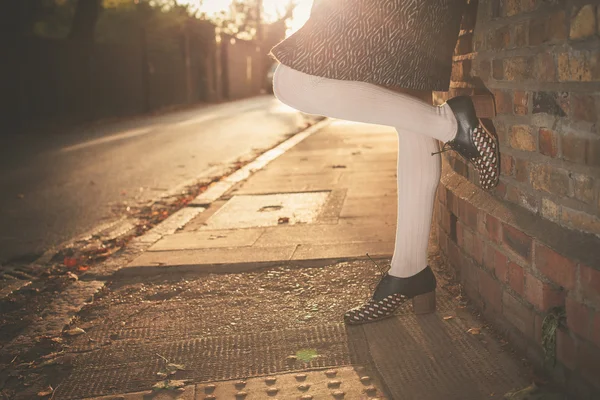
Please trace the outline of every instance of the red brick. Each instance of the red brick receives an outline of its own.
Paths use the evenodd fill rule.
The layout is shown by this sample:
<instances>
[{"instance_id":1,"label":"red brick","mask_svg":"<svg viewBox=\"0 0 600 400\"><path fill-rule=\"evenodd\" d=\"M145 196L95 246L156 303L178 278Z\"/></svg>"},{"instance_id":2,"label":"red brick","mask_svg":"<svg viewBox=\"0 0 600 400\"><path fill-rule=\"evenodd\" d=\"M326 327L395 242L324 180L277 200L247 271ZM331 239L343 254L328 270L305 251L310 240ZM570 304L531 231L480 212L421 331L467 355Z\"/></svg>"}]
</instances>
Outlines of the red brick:
<instances>
[{"instance_id":1,"label":"red brick","mask_svg":"<svg viewBox=\"0 0 600 400\"><path fill-rule=\"evenodd\" d=\"M557 137L555 133L549 129L541 128L539 131L539 149L542 154L552 157L557 157L558 154Z\"/></svg>"},{"instance_id":2,"label":"red brick","mask_svg":"<svg viewBox=\"0 0 600 400\"><path fill-rule=\"evenodd\" d=\"M465 34L460 36L458 39L455 49L455 55L464 55L473 52L473 35L474 34L470 33L469 34Z\"/></svg>"},{"instance_id":3,"label":"red brick","mask_svg":"<svg viewBox=\"0 0 600 400\"><path fill-rule=\"evenodd\" d=\"M557 356L558 360L562 362L568 369L574 370L576 366L577 354L577 346L576 342L569 334L566 330L559 328L556 332L557 336L556 341L556 348Z\"/></svg>"},{"instance_id":4,"label":"red brick","mask_svg":"<svg viewBox=\"0 0 600 400\"><path fill-rule=\"evenodd\" d=\"M529 106L528 108L529 101L529 92L521 91L514 91L514 114L519 115L528 115Z\"/></svg>"},{"instance_id":5,"label":"red brick","mask_svg":"<svg viewBox=\"0 0 600 400\"><path fill-rule=\"evenodd\" d=\"M590 330L592 311L589 307L567 296L566 303L566 307L567 325L570 330L585 339L591 339Z\"/></svg>"},{"instance_id":6,"label":"red brick","mask_svg":"<svg viewBox=\"0 0 600 400\"><path fill-rule=\"evenodd\" d=\"M529 44L535 46L548 42L564 41L567 37L566 20L566 15L564 11L553 13L549 18L541 18L530 21L529 38Z\"/></svg>"},{"instance_id":7,"label":"red brick","mask_svg":"<svg viewBox=\"0 0 600 400\"><path fill-rule=\"evenodd\" d=\"M469 229L463 228L463 248L465 251L469 256L473 257L473 242L474 238L473 234Z\"/></svg>"},{"instance_id":8,"label":"red brick","mask_svg":"<svg viewBox=\"0 0 600 400\"><path fill-rule=\"evenodd\" d=\"M535 315L532 310L531 310L524 305L516 298L507 292L503 292L502 302L503 304L503 314L513 326L514 326L527 337L532 339L535 337L534 320Z\"/></svg>"},{"instance_id":9,"label":"red brick","mask_svg":"<svg viewBox=\"0 0 600 400\"><path fill-rule=\"evenodd\" d=\"M508 282L512 289L516 291L519 295L523 296L524 290L524 272L522 267L517 264L513 262L509 262L508 267Z\"/></svg>"},{"instance_id":10,"label":"red brick","mask_svg":"<svg viewBox=\"0 0 600 400\"><path fill-rule=\"evenodd\" d=\"M504 76L503 63L502 59L496 59L492 60L492 77L496 80L502 80Z\"/></svg>"},{"instance_id":11,"label":"red brick","mask_svg":"<svg viewBox=\"0 0 600 400\"><path fill-rule=\"evenodd\" d=\"M512 114L513 103L512 98L509 92L497 90L493 91L497 114Z\"/></svg>"},{"instance_id":12,"label":"red brick","mask_svg":"<svg viewBox=\"0 0 600 400\"><path fill-rule=\"evenodd\" d=\"M459 205L459 216L465 224L467 226L474 230L478 229L477 228L478 209L471 204L467 201L461 201Z\"/></svg>"},{"instance_id":13,"label":"red brick","mask_svg":"<svg viewBox=\"0 0 600 400\"><path fill-rule=\"evenodd\" d=\"M535 248L535 266L540 273L541 273L557 284L567 289L571 290L575 288L576 276L576 264L568 259L562 256L551 249L538 243Z\"/></svg>"},{"instance_id":14,"label":"red brick","mask_svg":"<svg viewBox=\"0 0 600 400\"><path fill-rule=\"evenodd\" d=\"M581 292L585 298L595 303L599 310L600 308L600 272L598 269L594 269L585 265L580 265L580 276Z\"/></svg>"},{"instance_id":15,"label":"red brick","mask_svg":"<svg viewBox=\"0 0 600 400\"><path fill-rule=\"evenodd\" d=\"M504 81L522 81L525 79L529 79L533 76L533 72L535 65L535 59L532 57L512 57L503 59L504 73Z\"/></svg>"},{"instance_id":16,"label":"red brick","mask_svg":"<svg viewBox=\"0 0 600 400\"><path fill-rule=\"evenodd\" d=\"M532 245L533 242L531 237L527 235L518 229L506 224L502 224L503 238L503 243L507 245L512 251L520 256L524 259L530 262L531 261Z\"/></svg>"},{"instance_id":17,"label":"red brick","mask_svg":"<svg viewBox=\"0 0 600 400\"><path fill-rule=\"evenodd\" d=\"M492 50L499 50L506 49L510 44L510 26L504 26L500 28L490 32L488 39L488 48Z\"/></svg>"},{"instance_id":18,"label":"red brick","mask_svg":"<svg viewBox=\"0 0 600 400\"><path fill-rule=\"evenodd\" d=\"M479 293L484 300L486 309L488 305L495 313L500 313L502 308L502 293L501 284L496 280L488 273L482 270L478 270Z\"/></svg>"},{"instance_id":19,"label":"red brick","mask_svg":"<svg viewBox=\"0 0 600 400\"><path fill-rule=\"evenodd\" d=\"M589 343L583 342L578 355L578 366L584 378L585 378L597 388L600 388L600 349Z\"/></svg>"},{"instance_id":20,"label":"red brick","mask_svg":"<svg viewBox=\"0 0 600 400\"><path fill-rule=\"evenodd\" d=\"M464 230L463 225L459 220L456 225L456 232L457 242L456 240L457 245L461 248L463 248L464 244L464 239L463 234Z\"/></svg>"},{"instance_id":21,"label":"red brick","mask_svg":"<svg viewBox=\"0 0 600 400\"><path fill-rule=\"evenodd\" d=\"M460 60L462 61L457 61L453 63L452 73L451 76L451 80L457 82L461 82L469 80L471 73L471 69L472 64L471 60Z\"/></svg>"},{"instance_id":22,"label":"red brick","mask_svg":"<svg viewBox=\"0 0 600 400\"><path fill-rule=\"evenodd\" d=\"M548 164L535 164L531 163L529 168L530 172L530 181L534 189L543 191L561 196L568 196L570 191L570 181L569 172L564 169L555 167Z\"/></svg>"},{"instance_id":23,"label":"red brick","mask_svg":"<svg viewBox=\"0 0 600 400\"><path fill-rule=\"evenodd\" d=\"M563 206L561 209L560 219L564 224L573 228L579 230L600 235L600 219L590 214L569 208L570 207Z\"/></svg>"},{"instance_id":24,"label":"red brick","mask_svg":"<svg viewBox=\"0 0 600 400\"><path fill-rule=\"evenodd\" d=\"M506 16L510 16L531 11L535 9L537 4L536 0L506 0L501 3L502 11L502 15Z\"/></svg>"},{"instance_id":25,"label":"red brick","mask_svg":"<svg viewBox=\"0 0 600 400\"><path fill-rule=\"evenodd\" d=\"M527 44L527 25L526 23L523 23L519 24L514 24L514 46L517 47L525 47Z\"/></svg>"},{"instance_id":26,"label":"red brick","mask_svg":"<svg viewBox=\"0 0 600 400\"><path fill-rule=\"evenodd\" d=\"M478 212L478 228L476 233L482 238L486 238L487 233L486 224L486 219L487 213L482 209L481 208Z\"/></svg>"},{"instance_id":27,"label":"red brick","mask_svg":"<svg viewBox=\"0 0 600 400\"><path fill-rule=\"evenodd\" d=\"M595 345L596 346L600 348L600 313L594 313L594 319L592 322L592 335L591 340Z\"/></svg>"},{"instance_id":28,"label":"red brick","mask_svg":"<svg viewBox=\"0 0 600 400\"><path fill-rule=\"evenodd\" d=\"M438 194L438 200L441 204L446 205L447 190L445 186L443 185L439 185Z\"/></svg>"},{"instance_id":29,"label":"red brick","mask_svg":"<svg viewBox=\"0 0 600 400\"><path fill-rule=\"evenodd\" d=\"M536 150L536 146L537 138L535 137L535 133L529 125L516 125L511 128L511 131L509 137L509 146L517 150L526 151L532 152Z\"/></svg>"},{"instance_id":30,"label":"red brick","mask_svg":"<svg viewBox=\"0 0 600 400\"><path fill-rule=\"evenodd\" d=\"M478 235L474 235L473 240L472 256L476 262L480 265L484 264L483 263L483 243L482 239L480 239Z\"/></svg>"},{"instance_id":31,"label":"red brick","mask_svg":"<svg viewBox=\"0 0 600 400\"><path fill-rule=\"evenodd\" d=\"M574 7L572 10L570 28L570 33L569 37L572 39L584 39L593 36L596 32L596 11L595 6L591 4L584 5L578 9Z\"/></svg>"},{"instance_id":32,"label":"red brick","mask_svg":"<svg viewBox=\"0 0 600 400\"><path fill-rule=\"evenodd\" d=\"M515 165L515 176L517 181L522 182L527 182L529 177L529 173L528 169L529 163L527 160L520 159L516 159Z\"/></svg>"},{"instance_id":33,"label":"red brick","mask_svg":"<svg viewBox=\"0 0 600 400\"><path fill-rule=\"evenodd\" d=\"M450 214L442 205L440 208L440 223L443 229L448 233L451 231L450 220Z\"/></svg>"},{"instance_id":34,"label":"red brick","mask_svg":"<svg viewBox=\"0 0 600 400\"><path fill-rule=\"evenodd\" d=\"M507 282L508 278L508 261L507 256L500 252L494 249L494 272L497 279L502 282Z\"/></svg>"},{"instance_id":35,"label":"red brick","mask_svg":"<svg viewBox=\"0 0 600 400\"><path fill-rule=\"evenodd\" d=\"M593 52L576 50L570 50L570 51L558 54L557 59L559 81L564 82L587 82L596 80L600 77L597 75L599 71L597 64L597 54Z\"/></svg>"},{"instance_id":36,"label":"red brick","mask_svg":"<svg viewBox=\"0 0 600 400\"><path fill-rule=\"evenodd\" d=\"M529 193L523 191L517 187L512 185L507 185L507 192L506 199L511 202L519 205L532 212L537 213L539 206L537 198L533 195Z\"/></svg>"},{"instance_id":37,"label":"red brick","mask_svg":"<svg viewBox=\"0 0 600 400\"><path fill-rule=\"evenodd\" d=\"M486 225L488 236L493 242L497 243L501 243L501 233L500 228L501 224L498 219L490 215L486 215L485 223Z\"/></svg>"},{"instance_id":38,"label":"red brick","mask_svg":"<svg viewBox=\"0 0 600 400\"><path fill-rule=\"evenodd\" d=\"M450 189L448 189L446 198L448 210L455 215L458 215L458 202L459 200Z\"/></svg>"},{"instance_id":39,"label":"red brick","mask_svg":"<svg viewBox=\"0 0 600 400\"><path fill-rule=\"evenodd\" d=\"M553 307L564 306L565 300L565 292L561 290L556 290L550 285L540 280L528 273L525 274L525 298L538 310L544 313Z\"/></svg>"},{"instance_id":40,"label":"red brick","mask_svg":"<svg viewBox=\"0 0 600 400\"><path fill-rule=\"evenodd\" d=\"M562 137L562 152L565 160L596 167L600 165L600 140L583 138L577 137L573 135L567 135Z\"/></svg>"},{"instance_id":41,"label":"red brick","mask_svg":"<svg viewBox=\"0 0 600 400\"><path fill-rule=\"evenodd\" d=\"M557 82L557 77L556 62L553 55L549 53L542 53L537 55L535 59L534 66L533 76L537 82Z\"/></svg>"},{"instance_id":42,"label":"red brick","mask_svg":"<svg viewBox=\"0 0 600 400\"><path fill-rule=\"evenodd\" d=\"M449 261L453 264L455 268L459 268L461 265L461 259L460 252L458 247L452 240L448 240L448 255Z\"/></svg>"},{"instance_id":43,"label":"red brick","mask_svg":"<svg viewBox=\"0 0 600 400\"><path fill-rule=\"evenodd\" d=\"M582 120L594 123L597 122L597 116L596 105L594 97L587 95L578 95L572 94L571 98L572 110L574 119Z\"/></svg>"},{"instance_id":44,"label":"red brick","mask_svg":"<svg viewBox=\"0 0 600 400\"><path fill-rule=\"evenodd\" d=\"M500 198L504 198L506 194L507 188L505 183L501 181L500 181L494 190L494 194Z\"/></svg>"},{"instance_id":45,"label":"red brick","mask_svg":"<svg viewBox=\"0 0 600 400\"><path fill-rule=\"evenodd\" d=\"M509 176L513 176L515 166L515 162L513 157L507 154L501 153L501 173L504 175Z\"/></svg>"},{"instance_id":46,"label":"red brick","mask_svg":"<svg viewBox=\"0 0 600 400\"><path fill-rule=\"evenodd\" d=\"M439 245L441 249L444 254L448 254L448 237L446 233L442 230L441 229L438 233L438 239Z\"/></svg>"},{"instance_id":47,"label":"red brick","mask_svg":"<svg viewBox=\"0 0 600 400\"><path fill-rule=\"evenodd\" d=\"M486 60L480 60L477 69L477 76L481 78L484 82L488 81L492 73L491 70L491 65L490 61Z\"/></svg>"},{"instance_id":48,"label":"red brick","mask_svg":"<svg viewBox=\"0 0 600 400\"><path fill-rule=\"evenodd\" d=\"M583 202L590 204L594 204L594 192L595 178L591 176L580 174L572 173L571 176L573 184L573 189L575 198Z\"/></svg>"}]
</instances>

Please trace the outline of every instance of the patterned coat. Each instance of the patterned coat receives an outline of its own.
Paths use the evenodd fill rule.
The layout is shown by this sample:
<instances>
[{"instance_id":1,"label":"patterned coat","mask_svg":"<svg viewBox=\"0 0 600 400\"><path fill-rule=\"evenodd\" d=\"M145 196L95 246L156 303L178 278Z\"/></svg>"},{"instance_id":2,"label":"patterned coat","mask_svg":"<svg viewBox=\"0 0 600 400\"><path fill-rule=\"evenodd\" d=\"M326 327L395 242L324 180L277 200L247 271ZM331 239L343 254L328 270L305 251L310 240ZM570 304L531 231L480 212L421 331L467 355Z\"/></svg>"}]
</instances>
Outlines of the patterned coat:
<instances>
[{"instance_id":1,"label":"patterned coat","mask_svg":"<svg viewBox=\"0 0 600 400\"><path fill-rule=\"evenodd\" d=\"M449 87L453 53L457 40L461 20L467 0L315 0L309 20L301 29L273 48L270 54L281 63L304 73L333 79L359 81L388 86L419 90L447 91Z\"/></svg>"}]
</instances>

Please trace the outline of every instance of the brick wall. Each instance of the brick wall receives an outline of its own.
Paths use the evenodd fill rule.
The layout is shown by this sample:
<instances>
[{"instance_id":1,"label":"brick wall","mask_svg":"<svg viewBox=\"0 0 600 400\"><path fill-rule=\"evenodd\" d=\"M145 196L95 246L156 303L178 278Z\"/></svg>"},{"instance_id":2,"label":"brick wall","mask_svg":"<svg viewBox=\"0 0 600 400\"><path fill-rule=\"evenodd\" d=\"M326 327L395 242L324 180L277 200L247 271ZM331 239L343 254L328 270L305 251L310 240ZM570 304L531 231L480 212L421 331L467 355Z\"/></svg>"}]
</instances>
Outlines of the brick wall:
<instances>
[{"instance_id":1,"label":"brick wall","mask_svg":"<svg viewBox=\"0 0 600 400\"><path fill-rule=\"evenodd\" d=\"M563 383L576 398L600 398L600 351L600 126L597 119L600 106L600 8L597 1L553 0L470 0L456 51L450 93L436 93L438 103L454 95L491 92L495 96L498 115L492 121L500 140L502 168L501 183L492 194L478 189L475 170L453 154L444 155L444 174L439 192L437 210L440 244L449 261L460 274L465 290L490 320L504 331L538 366L542 366L541 327L543 319L553 306L566 310L566 319L557 333L558 364L544 367Z\"/></svg>"}]
</instances>

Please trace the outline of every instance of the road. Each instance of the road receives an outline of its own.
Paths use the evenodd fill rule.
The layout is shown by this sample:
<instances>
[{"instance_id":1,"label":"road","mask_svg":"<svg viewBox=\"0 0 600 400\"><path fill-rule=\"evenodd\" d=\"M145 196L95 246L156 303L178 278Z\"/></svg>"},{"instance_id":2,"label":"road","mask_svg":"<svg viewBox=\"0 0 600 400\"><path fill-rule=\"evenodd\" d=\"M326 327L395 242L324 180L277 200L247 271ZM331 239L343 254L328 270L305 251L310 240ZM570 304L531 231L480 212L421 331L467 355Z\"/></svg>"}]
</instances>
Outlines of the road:
<instances>
[{"instance_id":1,"label":"road","mask_svg":"<svg viewBox=\"0 0 600 400\"><path fill-rule=\"evenodd\" d=\"M230 164L238 159L246 159L273 146L304 126L309 118L284 105L270 95L217 105L202 106L157 116L144 117L102 124L59 134L30 134L17 137L0 138L0 210L0 264L15 261L25 262L33 260L47 249L58 245L116 217L111 210L117 204L131 204L150 201L176 187L192 181L213 166Z\"/></svg>"}]
</instances>

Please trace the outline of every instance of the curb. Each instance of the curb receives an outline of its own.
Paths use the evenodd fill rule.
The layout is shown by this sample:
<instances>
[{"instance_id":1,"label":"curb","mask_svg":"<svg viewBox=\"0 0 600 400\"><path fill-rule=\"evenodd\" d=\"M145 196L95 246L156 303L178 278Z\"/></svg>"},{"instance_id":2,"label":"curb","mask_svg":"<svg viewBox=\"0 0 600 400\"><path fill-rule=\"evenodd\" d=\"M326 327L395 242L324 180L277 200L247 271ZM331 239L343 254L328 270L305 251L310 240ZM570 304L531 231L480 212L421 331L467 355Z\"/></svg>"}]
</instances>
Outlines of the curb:
<instances>
[{"instance_id":1,"label":"curb","mask_svg":"<svg viewBox=\"0 0 600 400\"><path fill-rule=\"evenodd\" d=\"M248 262L242 262L222 264L209 264L195 265L191 264L162 266L140 266L124 268L114 272L112 278L117 279L131 278L143 276L152 276L170 274L174 273L179 274L231 274L255 271L268 268L277 267L306 268L320 268L337 263L361 260L368 260L367 256L350 256L346 257L340 257L297 260L279 260ZM368 254L372 260L389 260L392 256L388 254Z\"/></svg>"},{"instance_id":2,"label":"curb","mask_svg":"<svg viewBox=\"0 0 600 400\"><path fill-rule=\"evenodd\" d=\"M33 344L32 337L36 335L49 335L60 336L63 327L69 324L73 316L78 313L86 303L93 300L95 295L102 290L110 279L117 275L120 269L164 236L175 232L199 214L206 210L211 198L217 199L226 191L235 184L246 179L256 172L306 138L327 126L330 122L327 118L300 132L264 153L248 164L214 185L194 200L195 204L189 205L179 210L141 236L134 239L125 247L124 252L101 264L93 271L89 271L80 276L78 282L67 287L65 292L49 305L45 311L46 318L29 326L27 330L12 340L0 350L0 354L5 354ZM106 224L65 243L71 243L86 235L114 227L128 221L125 219ZM43 260L56 254L56 249L51 249L37 260Z\"/></svg>"}]
</instances>

